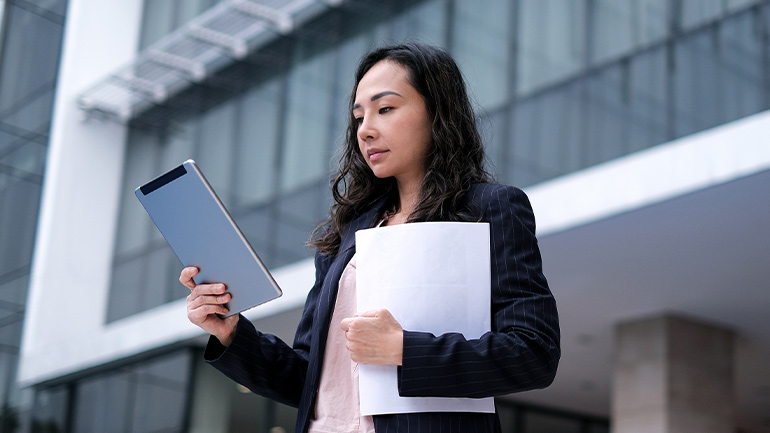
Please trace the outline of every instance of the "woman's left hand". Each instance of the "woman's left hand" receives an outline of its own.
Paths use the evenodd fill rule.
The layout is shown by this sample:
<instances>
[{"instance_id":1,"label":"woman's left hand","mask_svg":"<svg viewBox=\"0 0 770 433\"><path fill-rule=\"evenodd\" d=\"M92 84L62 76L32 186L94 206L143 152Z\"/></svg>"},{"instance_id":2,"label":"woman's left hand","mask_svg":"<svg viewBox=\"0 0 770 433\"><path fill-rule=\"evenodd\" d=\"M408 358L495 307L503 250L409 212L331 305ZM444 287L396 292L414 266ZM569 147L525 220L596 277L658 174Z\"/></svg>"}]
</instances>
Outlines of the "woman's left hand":
<instances>
[{"instance_id":1,"label":"woman's left hand","mask_svg":"<svg viewBox=\"0 0 770 433\"><path fill-rule=\"evenodd\" d=\"M403 352L403 329L387 309L377 309L358 314L354 317L343 319L341 323L341 327L347 337L347 347L354 362L375 365L401 365Z\"/></svg>"}]
</instances>

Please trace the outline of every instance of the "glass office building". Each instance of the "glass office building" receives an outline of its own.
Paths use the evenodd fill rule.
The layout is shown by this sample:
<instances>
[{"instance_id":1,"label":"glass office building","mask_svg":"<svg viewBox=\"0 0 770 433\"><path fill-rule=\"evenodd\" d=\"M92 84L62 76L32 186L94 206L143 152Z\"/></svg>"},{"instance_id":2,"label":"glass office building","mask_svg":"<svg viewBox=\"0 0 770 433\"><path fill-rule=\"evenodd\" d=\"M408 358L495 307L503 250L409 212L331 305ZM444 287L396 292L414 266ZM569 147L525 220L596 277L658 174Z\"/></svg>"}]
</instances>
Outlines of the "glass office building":
<instances>
[{"instance_id":1,"label":"glass office building","mask_svg":"<svg viewBox=\"0 0 770 433\"><path fill-rule=\"evenodd\" d=\"M52 116L52 107L56 86L62 34L66 19L66 1L0 2L0 408L0 432L29 431L28 411L33 393L31 389L21 389L16 382L19 351L35 236L36 225Z\"/></svg>"},{"instance_id":2,"label":"glass office building","mask_svg":"<svg viewBox=\"0 0 770 433\"><path fill-rule=\"evenodd\" d=\"M189 291L176 281L182 267L133 195L134 188L191 157L197 161L237 222L284 289L284 298L246 313L260 328L290 341L313 276L312 251L304 245L330 206L329 181L347 122L354 69L361 55L389 41L420 40L444 47L457 59L471 89L491 168L498 181L523 188L531 197L537 215L545 268L562 315L564 355L553 387L496 399L505 432L621 432L632 423L623 402L644 386L625 363L628 345L646 340L628 326L659 317L675 331L661 334L670 342L692 322L731 335L721 356L734 360L717 376L731 377L708 403L686 402L715 414L735 432L770 433L770 375L763 366L770 361L770 335L758 306L768 303L765 260L770 238L766 225L770 169L770 0L425 0L421 1L325 0L127 0L110 5L84 1L5 0L0 5L0 271L2 414L1 432L293 432L295 410L243 391L201 360L205 337L185 321L184 298ZM660 385L690 396L692 386L667 378ZM667 362L704 372L672 351ZM697 432L699 413L682 411Z\"/></svg>"}]
</instances>

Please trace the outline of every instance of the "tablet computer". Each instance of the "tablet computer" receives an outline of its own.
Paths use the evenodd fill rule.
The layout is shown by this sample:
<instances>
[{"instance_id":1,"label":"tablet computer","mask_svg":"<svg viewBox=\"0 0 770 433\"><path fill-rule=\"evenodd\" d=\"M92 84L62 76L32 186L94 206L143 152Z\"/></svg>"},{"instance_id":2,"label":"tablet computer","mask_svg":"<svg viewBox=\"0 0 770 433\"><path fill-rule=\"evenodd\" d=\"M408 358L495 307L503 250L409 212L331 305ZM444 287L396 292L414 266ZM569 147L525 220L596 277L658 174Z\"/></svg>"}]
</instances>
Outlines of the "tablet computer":
<instances>
[{"instance_id":1,"label":"tablet computer","mask_svg":"<svg viewBox=\"0 0 770 433\"><path fill-rule=\"evenodd\" d=\"M149 182L136 188L135 194L169 245L185 267L192 266L199 268L199 272L193 279L196 284L213 283L224 283L232 297L226 308L230 309L226 316L233 315L281 296L282 292L269 272L193 160L188 160L179 166Z\"/></svg>"}]
</instances>

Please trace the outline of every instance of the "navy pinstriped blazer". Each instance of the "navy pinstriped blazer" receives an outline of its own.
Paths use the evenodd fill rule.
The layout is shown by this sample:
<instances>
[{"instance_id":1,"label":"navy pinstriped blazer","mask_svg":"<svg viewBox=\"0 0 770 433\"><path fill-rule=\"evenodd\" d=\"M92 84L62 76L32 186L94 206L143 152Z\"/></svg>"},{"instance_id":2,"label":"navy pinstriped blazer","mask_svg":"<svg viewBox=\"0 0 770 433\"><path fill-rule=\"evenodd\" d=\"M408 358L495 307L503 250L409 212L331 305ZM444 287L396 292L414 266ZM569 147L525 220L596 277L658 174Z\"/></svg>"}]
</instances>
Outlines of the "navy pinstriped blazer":
<instances>
[{"instance_id":1,"label":"navy pinstriped blazer","mask_svg":"<svg viewBox=\"0 0 770 433\"><path fill-rule=\"evenodd\" d=\"M402 396L487 397L546 387L553 381L560 356L560 335L556 305L541 269L541 258L535 234L535 221L529 200L520 189L496 184L476 184L468 193L469 209L490 224L491 254L492 330L477 339L467 340L460 334L451 333L438 336L405 330L404 335L403 366L399 368L399 391ZM371 227L380 210L376 205L346 227L338 255L331 257L315 254L316 281L308 296L292 348L274 336L257 331L249 321L241 318L232 344L225 350L213 336L206 349L205 359L227 376L258 394L298 408L296 432L306 432L313 414L330 320L336 299L339 279L345 267L355 252L355 231ZM439 432L448 433L500 432L499 420L496 414L464 413L414 413L376 416L374 422L377 433Z\"/></svg>"}]
</instances>

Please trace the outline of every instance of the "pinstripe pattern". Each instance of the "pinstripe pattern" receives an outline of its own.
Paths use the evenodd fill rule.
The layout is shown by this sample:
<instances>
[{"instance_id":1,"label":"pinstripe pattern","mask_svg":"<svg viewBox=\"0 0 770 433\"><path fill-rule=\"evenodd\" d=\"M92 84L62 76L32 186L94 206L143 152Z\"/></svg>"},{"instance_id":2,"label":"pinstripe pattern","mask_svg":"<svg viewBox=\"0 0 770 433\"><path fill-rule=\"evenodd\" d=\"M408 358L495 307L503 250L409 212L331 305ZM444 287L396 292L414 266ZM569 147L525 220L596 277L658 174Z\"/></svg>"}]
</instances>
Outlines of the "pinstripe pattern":
<instances>
[{"instance_id":1,"label":"pinstripe pattern","mask_svg":"<svg viewBox=\"0 0 770 433\"><path fill-rule=\"evenodd\" d=\"M474 185L468 195L469 208L482 220L490 223L492 278L492 330L478 339L466 340L462 335L450 333L438 336L420 332L405 331L403 366L399 368L399 392L404 396L488 397L549 386L554 378L560 354L558 317L555 303L542 272L540 255L535 236L535 221L528 199L522 191L512 187L494 184ZM316 254L316 283L310 291L292 348L274 336L257 332L248 320L240 320L235 338L227 351L212 337L204 358L230 378L259 394L299 408L296 431L305 433L312 412L318 385L328 329L342 271L355 252L354 231L371 226L381 202L350 224L344 235L340 253L330 259ZM373 417L377 433L439 432L448 433L500 432L499 419L493 414L445 413L417 413Z\"/></svg>"}]
</instances>

